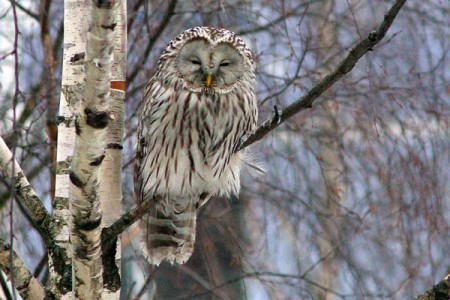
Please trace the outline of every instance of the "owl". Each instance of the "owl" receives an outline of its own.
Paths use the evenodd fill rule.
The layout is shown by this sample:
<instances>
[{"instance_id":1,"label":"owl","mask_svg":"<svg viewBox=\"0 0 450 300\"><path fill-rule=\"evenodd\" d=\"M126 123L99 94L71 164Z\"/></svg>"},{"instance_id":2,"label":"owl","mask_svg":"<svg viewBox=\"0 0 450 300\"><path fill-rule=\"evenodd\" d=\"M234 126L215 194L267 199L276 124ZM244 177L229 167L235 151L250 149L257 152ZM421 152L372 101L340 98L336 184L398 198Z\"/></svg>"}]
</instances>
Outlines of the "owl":
<instances>
[{"instance_id":1,"label":"owl","mask_svg":"<svg viewBox=\"0 0 450 300\"><path fill-rule=\"evenodd\" d=\"M160 56L156 73L146 86L139 119L136 161L137 193L140 201L151 200L151 207L148 214L141 220L142 231L150 263L158 265L163 261L182 264L188 260L194 250L197 210L214 195L227 196L239 193L241 166L245 163L243 151L235 152L240 139L255 128L258 114L254 88L256 79L254 63L249 49L240 37L228 30L205 27L196 27L185 31L173 39Z\"/></svg>"}]
</instances>

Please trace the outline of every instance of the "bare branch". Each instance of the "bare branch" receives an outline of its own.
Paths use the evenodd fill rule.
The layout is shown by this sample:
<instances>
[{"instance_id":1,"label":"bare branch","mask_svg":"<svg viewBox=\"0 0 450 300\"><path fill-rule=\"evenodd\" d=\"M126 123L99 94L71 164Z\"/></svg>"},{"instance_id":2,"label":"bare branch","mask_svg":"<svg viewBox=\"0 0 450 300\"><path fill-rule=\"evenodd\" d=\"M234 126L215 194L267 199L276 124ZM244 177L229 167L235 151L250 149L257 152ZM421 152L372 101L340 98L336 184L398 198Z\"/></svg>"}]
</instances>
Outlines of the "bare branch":
<instances>
[{"instance_id":1,"label":"bare branch","mask_svg":"<svg viewBox=\"0 0 450 300\"><path fill-rule=\"evenodd\" d=\"M105 251L114 244L114 239L123 232L130 226L142 217L146 213L147 213L151 205L151 201L145 201L131 210L124 214L110 226L103 229L102 234L102 247L103 251Z\"/></svg>"},{"instance_id":2,"label":"bare branch","mask_svg":"<svg viewBox=\"0 0 450 300\"><path fill-rule=\"evenodd\" d=\"M352 70L357 61L366 53L370 50L383 38L402 6L406 0L398 0L389 11L386 15L384 21L376 31L370 33L368 37L359 43L339 65L336 70L328 75L299 100L286 108L281 114L275 106L275 115L265 122L251 135L247 139L243 140L236 151L238 151L261 139L267 134L279 125L303 109L310 108L315 99L317 98L343 76ZM150 205L150 201L146 201L126 213L109 227L102 230L102 248L106 250L113 244L112 241L147 212Z\"/></svg>"},{"instance_id":3,"label":"bare branch","mask_svg":"<svg viewBox=\"0 0 450 300\"><path fill-rule=\"evenodd\" d=\"M240 145L237 147L236 152L260 140L270 132L284 122L301 111L312 107L313 102L341 78L352 70L361 57L374 48L383 38L393 22L406 0L397 0L385 16L384 20L377 30L373 31L363 40L357 44L341 62L335 70L326 76L302 97L298 100L284 109L278 118L275 116L267 120L261 125L250 135L242 139Z\"/></svg>"},{"instance_id":4,"label":"bare branch","mask_svg":"<svg viewBox=\"0 0 450 300\"><path fill-rule=\"evenodd\" d=\"M50 223L50 217L45 207L43 206L42 202L36 194L16 160L13 161L13 156L10 150L2 138L0 136L0 167L5 173L8 178L14 178L15 186L15 193L20 203L23 207L25 211L43 237L47 245L51 239L48 227Z\"/></svg>"},{"instance_id":5,"label":"bare branch","mask_svg":"<svg viewBox=\"0 0 450 300\"><path fill-rule=\"evenodd\" d=\"M135 68L129 76L127 76L127 82L132 82L144 65L148 57L156 42L159 38L162 33L168 25L171 18L174 14L177 3L177 0L172 0L169 4L166 12L161 23L154 34L151 37L144 52L143 57L139 60L140 64ZM131 28L131 25L128 27Z\"/></svg>"},{"instance_id":6,"label":"bare branch","mask_svg":"<svg viewBox=\"0 0 450 300\"><path fill-rule=\"evenodd\" d=\"M11 246L7 244L0 238L0 269L6 273L8 277L14 277L15 285L19 293L23 299L45 299L45 292L42 286L36 278L32 276L32 275L23 262L13 250L11 254ZM11 269L10 260L9 262L10 255L12 255L12 271Z\"/></svg>"},{"instance_id":7,"label":"bare branch","mask_svg":"<svg viewBox=\"0 0 450 300\"><path fill-rule=\"evenodd\" d=\"M240 276L227 280L227 281L215 286L211 289L205 292L199 293L194 295L190 295L186 297L182 297L179 299L195 299L209 294L220 288L225 286L242 280L246 278L274 277L279 278L297 280L301 280L328 292L344 299L347 295L338 292L332 289L326 287L314 281L309 279L303 274L288 274L266 271L261 271L259 272L252 272L244 273Z\"/></svg>"},{"instance_id":8,"label":"bare branch","mask_svg":"<svg viewBox=\"0 0 450 300\"><path fill-rule=\"evenodd\" d=\"M32 18L37 21L39 21L39 15L35 13L31 10L27 8L21 4L20 5L19 1L15 1L15 5L23 12Z\"/></svg>"}]
</instances>

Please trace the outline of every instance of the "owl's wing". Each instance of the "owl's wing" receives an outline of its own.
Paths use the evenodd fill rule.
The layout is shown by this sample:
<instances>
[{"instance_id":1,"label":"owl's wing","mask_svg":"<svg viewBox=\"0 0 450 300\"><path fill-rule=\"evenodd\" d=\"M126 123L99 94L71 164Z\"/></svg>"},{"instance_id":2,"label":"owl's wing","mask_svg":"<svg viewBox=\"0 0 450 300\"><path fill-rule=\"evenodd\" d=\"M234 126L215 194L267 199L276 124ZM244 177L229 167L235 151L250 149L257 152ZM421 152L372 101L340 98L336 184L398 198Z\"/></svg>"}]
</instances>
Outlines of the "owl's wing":
<instances>
[{"instance_id":1,"label":"owl's wing","mask_svg":"<svg viewBox=\"0 0 450 300\"><path fill-rule=\"evenodd\" d=\"M214 177L221 175L230 162L234 155L238 155L235 151L239 143L241 138L251 132L256 126L257 111L254 107L256 104L254 93L245 93L245 96L231 96L224 99L228 101L230 105L228 112L220 112L227 114L227 117L222 117L225 123L224 126L216 126L213 131L207 153L206 160L208 165L212 167L214 173Z\"/></svg>"},{"instance_id":2,"label":"owl's wing","mask_svg":"<svg viewBox=\"0 0 450 300\"><path fill-rule=\"evenodd\" d=\"M148 124L150 124L151 120L154 116L155 112L154 97L152 96L152 92L158 83L154 77L148 83L145 88L142 102L138 109L140 112L138 123L137 134L137 140L135 162L135 191L137 195L142 195L142 181L143 179L141 175L142 173L141 167L143 166L143 161L148 155L148 136L147 132L148 128ZM143 199L138 199L141 201Z\"/></svg>"}]
</instances>

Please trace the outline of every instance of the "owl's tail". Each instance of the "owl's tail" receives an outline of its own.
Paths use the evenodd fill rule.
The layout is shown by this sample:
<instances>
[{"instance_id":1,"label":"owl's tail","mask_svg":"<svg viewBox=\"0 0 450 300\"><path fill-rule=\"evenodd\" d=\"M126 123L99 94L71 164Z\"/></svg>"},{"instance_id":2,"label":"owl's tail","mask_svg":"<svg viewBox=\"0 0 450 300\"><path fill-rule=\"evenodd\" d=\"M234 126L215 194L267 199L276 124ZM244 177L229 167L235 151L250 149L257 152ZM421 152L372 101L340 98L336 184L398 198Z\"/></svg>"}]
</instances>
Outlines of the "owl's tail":
<instances>
[{"instance_id":1,"label":"owl's tail","mask_svg":"<svg viewBox=\"0 0 450 300\"><path fill-rule=\"evenodd\" d=\"M188 260L193 252L196 232L196 211L193 199L170 199L166 197L159 200L151 209L148 215L143 218L142 222L145 246L149 262L154 265L158 265L165 260L171 263L175 262L182 264Z\"/></svg>"}]
</instances>

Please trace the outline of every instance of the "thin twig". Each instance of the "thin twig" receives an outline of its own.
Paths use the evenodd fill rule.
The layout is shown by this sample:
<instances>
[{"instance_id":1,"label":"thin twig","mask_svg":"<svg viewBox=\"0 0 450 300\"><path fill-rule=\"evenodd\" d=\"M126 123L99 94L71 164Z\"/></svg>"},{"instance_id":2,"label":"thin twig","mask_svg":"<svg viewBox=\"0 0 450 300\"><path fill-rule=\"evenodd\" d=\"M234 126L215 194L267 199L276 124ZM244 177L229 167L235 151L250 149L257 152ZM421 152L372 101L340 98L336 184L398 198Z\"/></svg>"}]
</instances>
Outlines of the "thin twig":
<instances>
[{"instance_id":1,"label":"thin twig","mask_svg":"<svg viewBox=\"0 0 450 300\"><path fill-rule=\"evenodd\" d=\"M284 109L277 123L273 117L267 120L261 125L250 135L242 139L240 144L237 148L236 152L260 140L277 127L284 122L301 111L312 107L313 102L340 79L345 75L351 71L360 58L373 49L383 38L393 22L406 0L397 0L385 16L383 21L377 30L373 31L363 40L356 45L341 62L335 70L326 76L302 97Z\"/></svg>"},{"instance_id":2,"label":"thin twig","mask_svg":"<svg viewBox=\"0 0 450 300\"><path fill-rule=\"evenodd\" d=\"M144 52L143 58L139 60L139 64L132 72L127 78L127 82L132 82L142 68L145 64L145 63L148 58L150 52L153 48L156 42L169 23L170 20L174 14L177 3L177 0L172 0L169 4L166 12L161 23L157 29L155 33L150 39Z\"/></svg>"},{"instance_id":3,"label":"thin twig","mask_svg":"<svg viewBox=\"0 0 450 300\"><path fill-rule=\"evenodd\" d=\"M322 94L336 82L346 74L352 70L354 66L361 57L369 51L373 50L373 48L385 35L406 0L397 0L386 15L384 20L377 30L370 33L368 37L356 45L334 71L329 74L310 90L307 94L291 105L282 111L275 108L274 116L266 121L261 125L250 135L242 140L236 152L261 139L274 129L291 117L303 110L311 107L313 102ZM151 201L145 201L125 214L108 228L104 228L102 232L102 245L103 249L107 249L111 246L110 242L145 214L148 211Z\"/></svg>"},{"instance_id":4,"label":"thin twig","mask_svg":"<svg viewBox=\"0 0 450 300\"><path fill-rule=\"evenodd\" d=\"M19 32L17 15L16 6L16 1L11 0L11 4L13 13L14 25L14 64L15 89L14 94L11 100L12 104L13 116L12 120L13 132L14 134L16 130L16 105L18 100L19 92L19 75L18 42L18 38ZM12 184L11 187L10 215L10 246L11 248L9 260L11 270L13 267L14 257L13 253L14 241L14 226L13 228L14 220L13 216L14 204L14 199L15 193L14 184ZM15 277L13 272L10 277L13 298L16 300L15 281ZM16 152L16 147L14 146L12 150L11 162L15 162ZM15 174L16 163L12 163L12 174ZM14 177L11 177L12 183L15 181Z\"/></svg>"}]
</instances>

